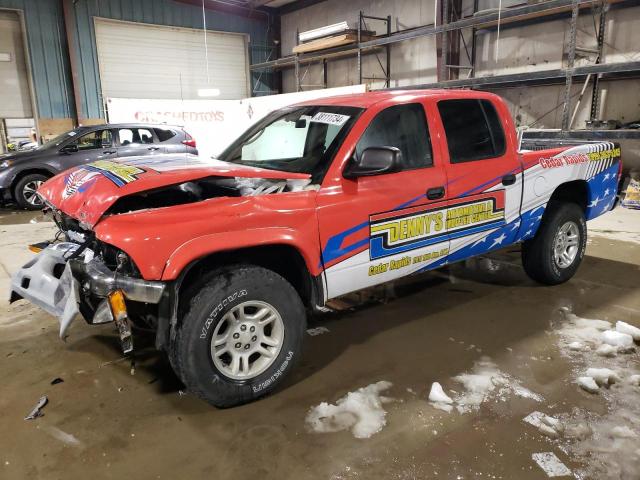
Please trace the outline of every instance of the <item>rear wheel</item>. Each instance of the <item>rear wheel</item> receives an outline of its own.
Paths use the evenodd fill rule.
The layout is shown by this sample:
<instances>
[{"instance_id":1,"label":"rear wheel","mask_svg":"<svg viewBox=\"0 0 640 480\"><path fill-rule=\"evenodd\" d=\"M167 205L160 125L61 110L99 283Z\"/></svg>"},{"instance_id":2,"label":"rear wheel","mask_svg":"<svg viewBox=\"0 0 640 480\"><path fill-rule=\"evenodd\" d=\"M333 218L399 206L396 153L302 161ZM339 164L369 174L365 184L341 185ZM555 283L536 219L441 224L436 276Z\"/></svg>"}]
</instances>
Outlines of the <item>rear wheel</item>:
<instances>
[{"instance_id":1,"label":"rear wheel","mask_svg":"<svg viewBox=\"0 0 640 480\"><path fill-rule=\"evenodd\" d=\"M586 247L587 229L584 214L579 205L571 203L564 203L549 206L541 225L535 237L525 242L522 249L522 255L523 267L530 278L544 284L551 285L559 284L567 281L575 274L584 256Z\"/></svg>"},{"instance_id":2,"label":"rear wheel","mask_svg":"<svg viewBox=\"0 0 640 480\"><path fill-rule=\"evenodd\" d=\"M306 322L305 311L301 300L295 289L283 278L274 272L257 266L238 265L221 269L201 285L193 297L170 346L169 357L176 373L190 390L213 405L220 407L229 407L252 401L273 391L292 369L296 360L300 357Z\"/></svg>"},{"instance_id":3,"label":"rear wheel","mask_svg":"<svg viewBox=\"0 0 640 480\"><path fill-rule=\"evenodd\" d=\"M48 178L47 176L40 174L27 174L17 182L14 189L14 198L17 204L22 208L33 210L42 209L43 203L39 196L36 193L38 189Z\"/></svg>"}]
</instances>

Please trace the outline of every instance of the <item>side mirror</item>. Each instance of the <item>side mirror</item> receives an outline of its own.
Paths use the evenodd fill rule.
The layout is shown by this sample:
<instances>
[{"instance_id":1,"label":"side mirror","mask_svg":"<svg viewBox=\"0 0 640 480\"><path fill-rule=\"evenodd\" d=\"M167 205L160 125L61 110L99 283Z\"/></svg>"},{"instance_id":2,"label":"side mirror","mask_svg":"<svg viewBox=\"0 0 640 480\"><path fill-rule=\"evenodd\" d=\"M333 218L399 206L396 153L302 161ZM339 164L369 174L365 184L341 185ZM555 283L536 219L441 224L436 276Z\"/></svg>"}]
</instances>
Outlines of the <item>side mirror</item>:
<instances>
[{"instance_id":1,"label":"side mirror","mask_svg":"<svg viewBox=\"0 0 640 480\"><path fill-rule=\"evenodd\" d=\"M78 145L76 144L70 144L65 146L60 150L63 153L67 153L67 154L79 152Z\"/></svg>"},{"instance_id":2,"label":"side mirror","mask_svg":"<svg viewBox=\"0 0 640 480\"><path fill-rule=\"evenodd\" d=\"M364 150L358 159L354 159L347 167L343 173L343 176L348 179L352 179L364 176L371 176L394 172L398 171L402 160L402 153L399 149L394 147L385 146L383 147L370 147Z\"/></svg>"}]
</instances>

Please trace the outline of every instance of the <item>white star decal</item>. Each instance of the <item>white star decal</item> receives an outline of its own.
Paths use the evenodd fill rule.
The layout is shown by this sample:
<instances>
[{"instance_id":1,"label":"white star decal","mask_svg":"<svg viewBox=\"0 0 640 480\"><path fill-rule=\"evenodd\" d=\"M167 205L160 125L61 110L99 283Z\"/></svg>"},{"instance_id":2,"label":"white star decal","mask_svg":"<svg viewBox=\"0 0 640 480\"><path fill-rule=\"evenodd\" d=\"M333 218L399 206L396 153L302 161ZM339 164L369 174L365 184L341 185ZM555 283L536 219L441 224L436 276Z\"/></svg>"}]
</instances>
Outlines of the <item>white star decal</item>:
<instances>
[{"instance_id":1,"label":"white star decal","mask_svg":"<svg viewBox=\"0 0 640 480\"><path fill-rule=\"evenodd\" d=\"M484 237L475 242L472 246L473 247L481 243L484 243L486 241L487 237L487 236Z\"/></svg>"},{"instance_id":2,"label":"white star decal","mask_svg":"<svg viewBox=\"0 0 640 480\"><path fill-rule=\"evenodd\" d=\"M528 236L532 234L532 230L528 230L525 235L526 236Z\"/></svg>"},{"instance_id":3,"label":"white star decal","mask_svg":"<svg viewBox=\"0 0 640 480\"><path fill-rule=\"evenodd\" d=\"M542 217L542 215L538 216L537 219L536 217L537 221L541 221Z\"/></svg>"},{"instance_id":4,"label":"white star decal","mask_svg":"<svg viewBox=\"0 0 640 480\"><path fill-rule=\"evenodd\" d=\"M491 244L491 248L492 248L497 245L501 245L504 240L506 239L506 236L503 232L501 235L494 239L492 246Z\"/></svg>"},{"instance_id":5,"label":"white star decal","mask_svg":"<svg viewBox=\"0 0 640 480\"><path fill-rule=\"evenodd\" d=\"M600 201L599 197L596 197L589 205L589 207L596 207Z\"/></svg>"},{"instance_id":6,"label":"white star decal","mask_svg":"<svg viewBox=\"0 0 640 480\"><path fill-rule=\"evenodd\" d=\"M604 196L608 196L610 192L610 189L606 189L604 193Z\"/></svg>"},{"instance_id":7,"label":"white star decal","mask_svg":"<svg viewBox=\"0 0 640 480\"><path fill-rule=\"evenodd\" d=\"M521 222L518 220L513 226L511 230L514 231L520 226Z\"/></svg>"},{"instance_id":8,"label":"white star decal","mask_svg":"<svg viewBox=\"0 0 640 480\"><path fill-rule=\"evenodd\" d=\"M605 181L609 179L610 178L610 174L608 173L606 173L603 179L603 181Z\"/></svg>"},{"instance_id":9,"label":"white star decal","mask_svg":"<svg viewBox=\"0 0 640 480\"><path fill-rule=\"evenodd\" d=\"M543 205L541 205L537 207L532 210L531 209L530 216L534 216L532 215L541 208L543 208Z\"/></svg>"}]
</instances>

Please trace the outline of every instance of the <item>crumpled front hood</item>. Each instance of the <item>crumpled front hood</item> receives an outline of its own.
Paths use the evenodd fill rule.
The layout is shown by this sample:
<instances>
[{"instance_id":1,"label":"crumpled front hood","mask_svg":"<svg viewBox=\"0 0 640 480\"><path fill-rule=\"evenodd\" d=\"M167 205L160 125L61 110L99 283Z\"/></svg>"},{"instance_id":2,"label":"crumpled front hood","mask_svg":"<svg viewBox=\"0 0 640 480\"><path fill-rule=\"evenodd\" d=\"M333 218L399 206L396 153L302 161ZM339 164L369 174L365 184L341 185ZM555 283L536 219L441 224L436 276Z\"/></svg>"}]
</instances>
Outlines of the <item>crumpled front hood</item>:
<instances>
[{"instance_id":1,"label":"crumpled front hood","mask_svg":"<svg viewBox=\"0 0 640 480\"><path fill-rule=\"evenodd\" d=\"M215 160L204 161L196 156L180 154L182 155L159 155L152 157L128 157L120 161L102 160L68 170L52 178L42 185L38 191L48 204L91 227L95 225L103 215L119 198L141 192L209 177L229 177L258 178L282 180L309 179L309 175L242 166Z\"/></svg>"}]
</instances>

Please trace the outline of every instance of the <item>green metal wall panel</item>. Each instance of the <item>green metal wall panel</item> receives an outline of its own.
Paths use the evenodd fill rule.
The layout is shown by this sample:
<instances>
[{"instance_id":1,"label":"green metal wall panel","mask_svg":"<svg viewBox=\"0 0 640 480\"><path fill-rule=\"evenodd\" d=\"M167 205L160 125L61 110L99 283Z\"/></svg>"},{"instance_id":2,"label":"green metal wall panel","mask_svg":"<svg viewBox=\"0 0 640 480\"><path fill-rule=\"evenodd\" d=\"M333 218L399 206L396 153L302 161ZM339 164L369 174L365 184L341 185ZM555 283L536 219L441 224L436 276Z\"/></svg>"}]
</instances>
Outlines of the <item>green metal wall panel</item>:
<instances>
[{"instance_id":1,"label":"green metal wall panel","mask_svg":"<svg viewBox=\"0 0 640 480\"><path fill-rule=\"evenodd\" d=\"M94 17L100 17L135 22L191 28L202 28L202 8L170 0L75 0L74 7L76 29L73 36L72 47L76 53L79 85L82 105L82 118L104 118L94 28ZM62 4L62 0L0 0L0 8L5 8L21 10L24 18L38 113L41 118L67 118L73 116L73 95ZM206 10L207 29L249 34L250 40L250 63L268 60L269 52L265 45L272 44L271 18L253 19L210 10ZM265 91L272 79L269 74L254 74L252 84L256 92Z\"/></svg>"}]
</instances>

